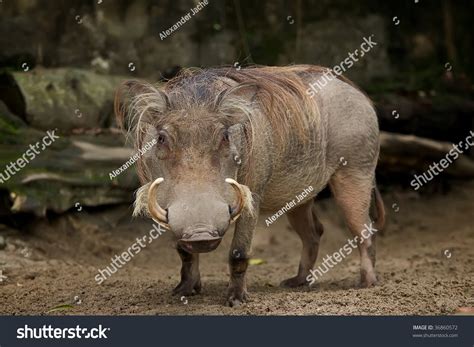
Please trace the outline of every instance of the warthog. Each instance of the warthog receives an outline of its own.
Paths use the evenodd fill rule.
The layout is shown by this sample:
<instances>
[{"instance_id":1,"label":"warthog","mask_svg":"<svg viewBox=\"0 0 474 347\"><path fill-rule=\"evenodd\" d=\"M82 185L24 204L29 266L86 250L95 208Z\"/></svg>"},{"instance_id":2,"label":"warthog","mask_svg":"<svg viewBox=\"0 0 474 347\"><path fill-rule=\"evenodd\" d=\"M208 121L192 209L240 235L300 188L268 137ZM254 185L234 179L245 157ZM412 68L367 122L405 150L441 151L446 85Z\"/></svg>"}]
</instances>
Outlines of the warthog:
<instances>
[{"instance_id":1,"label":"warthog","mask_svg":"<svg viewBox=\"0 0 474 347\"><path fill-rule=\"evenodd\" d=\"M297 275L282 282L281 286L294 287L306 284L307 278L317 259L319 243L323 228L313 209L314 197L329 184L336 202L342 210L351 233L360 236L372 217L380 230L384 217L383 203L375 186L375 169L379 152L379 132L376 114L370 100L348 80L341 77L328 81L318 93L307 93L308 85L319 80L328 69L316 66L299 65L288 67L256 67L243 69L221 68L186 70L160 88L138 81L127 81L118 89L115 104L118 123L127 129L137 149L154 138L158 144L139 159L137 171L143 185L137 192L134 214L148 215L176 236L178 252L182 261L181 281L172 293L187 296L201 291L199 253L208 252L216 248L232 222L237 221L229 254L230 274L227 303L233 307L247 300L246 275L252 239L260 211L277 211L310 185L313 189L287 213L290 223L301 239L303 246ZM363 287L376 283L374 234L358 245L361 259L361 280ZM376 216L369 215L369 210L376 212Z\"/></svg>"}]
</instances>

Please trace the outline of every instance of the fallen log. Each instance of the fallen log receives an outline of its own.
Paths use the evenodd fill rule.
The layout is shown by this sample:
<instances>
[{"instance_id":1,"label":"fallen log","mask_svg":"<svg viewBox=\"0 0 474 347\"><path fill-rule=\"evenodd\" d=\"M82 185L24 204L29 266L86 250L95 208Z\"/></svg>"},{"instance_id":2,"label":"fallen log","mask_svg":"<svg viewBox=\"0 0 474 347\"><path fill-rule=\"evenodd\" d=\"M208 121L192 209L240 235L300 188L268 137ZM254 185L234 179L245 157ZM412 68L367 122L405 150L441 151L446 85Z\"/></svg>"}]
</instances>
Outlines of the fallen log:
<instances>
[{"instance_id":1,"label":"fallen log","mask_svg":"<svg viewBox=\"0 0 474 347\"><path fill-rule=\"evenodd\" d=\"M29 128L18 128L12 136L6 137L3 130L0 137L10 142L3 142L0 146L0 172L4 173L0 187L0 191L7 195L10 202L7 207L0 208L3 214L20 213L31 213L37 216L45 216L48 211L61 213L78 206L99 206L115 204L130 204L133 200L133 192L140 185L133 166L111 179L109 173L126 163L134 153L132 149L116 143L116 134L103 134L99 136L77 138L60 136L52 145L46 148L11 175L4 170L13 163L18 163L18 159L23 157L30 144L34 144L45 136L44 132Z\"/></svg>"},{"instance_id":2,"label":"fallen log","mask_svg":"<svg viewBox=\"0 0 474 347\"><path fill-rule=\"evenodd\" d=\"M467 129L474 129L474 102L471 97L454 94L438 92L439 94L421 97L416 95L406 96L394 94L386 94L382 96L374 96L378 116L381 130L408 135L411 134L440 141L457 141L460 135Z\"/></svg>"},{"instance_id":3,"label":"fallen log","mask_svg":"<svg viewBox=\"0 0 474 347\"><path fill-rule=\"evenodd\" d=\"M385 132L381 132L381 150L378 170L382 172L401 173L405 174L418 173L428 170L430 164L437 163L442 159L447 157L454 148L452 143L437 141L412 135L407 135ZM447 175L458 178L474 178L474 160L466 155L460 154L456 159L451 155L452 162L444 171ZM468 153L468 149L462 148L464 154ZM474 144L474 138L470 141Z\"/></svg>"}]
</instances>

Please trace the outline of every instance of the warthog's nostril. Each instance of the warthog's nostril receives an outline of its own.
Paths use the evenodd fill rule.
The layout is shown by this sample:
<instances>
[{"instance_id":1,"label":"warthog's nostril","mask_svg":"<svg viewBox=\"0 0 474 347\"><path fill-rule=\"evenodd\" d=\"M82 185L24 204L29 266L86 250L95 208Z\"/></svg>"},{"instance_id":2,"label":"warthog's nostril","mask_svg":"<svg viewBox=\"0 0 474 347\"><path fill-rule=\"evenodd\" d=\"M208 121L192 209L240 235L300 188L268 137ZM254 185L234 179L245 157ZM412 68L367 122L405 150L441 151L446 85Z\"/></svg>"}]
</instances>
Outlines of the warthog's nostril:
<instances>
[{"instance_id":1,"label":"warthog's nostril","mask_svg":"<svg viewBox=\"0 0 474 347\"><path fill-rule=\"evenodd\" d=\"M181 239L187 241L205 240L208 239L220 238L222 236L218 233L220 232L216 229L207 228L201 227L196 227L192 228L189 228L182 234Z\"/></svg>"},{"instance_id":2,"label":"warthog's nostril","mask_svg":"<svg viewBox=\"0 0 474 347\"><path fill-rule=\"evenodd\" d=\"M183 234L182 238L184 239L188 239L193 235L190 233L185 233L187 234Z\"/></svg>"},{"instance_id":3,"label":"warthog's nostril","mask_svg":"<svg viewBox=\"0 0 474 347\"><path fill-rule=\"evenodd\" d=\"M233 209L229 204L228 206L228 210L230 215L231 215L232 217Z\"/></svg>"}]
</instances>

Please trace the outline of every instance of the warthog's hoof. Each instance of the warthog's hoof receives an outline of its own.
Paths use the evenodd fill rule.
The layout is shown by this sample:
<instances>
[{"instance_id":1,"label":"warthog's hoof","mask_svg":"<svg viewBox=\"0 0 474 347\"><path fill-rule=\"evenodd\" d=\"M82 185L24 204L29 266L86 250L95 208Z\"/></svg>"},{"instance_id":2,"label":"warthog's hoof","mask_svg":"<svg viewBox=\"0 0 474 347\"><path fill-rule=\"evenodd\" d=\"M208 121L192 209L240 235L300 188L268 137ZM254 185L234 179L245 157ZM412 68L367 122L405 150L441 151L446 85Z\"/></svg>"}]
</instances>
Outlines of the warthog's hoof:
<instances>
[{"instance_id":1,"label":"warthog's hoof","mask_svg":"<svg viewBox=\"0 0 474 347\"><path fill-rule=\"evenodd\" d=\"M364 271L361 271L361 276L360 287L363 288L367 288L375 286L377 283L377 279L375 273L368 273Z\"/></svg>"},{"instance_id":2,"label":"warthog's hoof","mask_svg":"<svg viewBox=\"0 0 474 347\"><path fill-rule=\"evenodd\" d=\"M188 296L196 294L199 294L201 291L201 282L200 278L197 278L197 280L190 279L188 280L183 281L183 280L176 286L172 292L172 295Z\"/></svg>"},{"instance_id":3,"label":"warthog's hoof","mask_svg":"<svg viewBox=\"0 0 474 347\"><path fill-rule=\"evenodd\" d=\"M294 288L306 285L309 283L305 280L307 279L303 277L301 277L296 276L285 280L280 283L280 287L287 288Z\"/></svg>"},{"instance_id":4,"label":"warthog's hoof","mask_svg":"<svg viewBox=\"0 0 474 347\"><path fill-rule=\"evenodd\" d=\"M227 306L232 307L237 307L248 301L249 301L250 297L247 291L245 290L241 291L235 290L230 289L228 295L226 303Z\"/></svg>"}]
</instances>

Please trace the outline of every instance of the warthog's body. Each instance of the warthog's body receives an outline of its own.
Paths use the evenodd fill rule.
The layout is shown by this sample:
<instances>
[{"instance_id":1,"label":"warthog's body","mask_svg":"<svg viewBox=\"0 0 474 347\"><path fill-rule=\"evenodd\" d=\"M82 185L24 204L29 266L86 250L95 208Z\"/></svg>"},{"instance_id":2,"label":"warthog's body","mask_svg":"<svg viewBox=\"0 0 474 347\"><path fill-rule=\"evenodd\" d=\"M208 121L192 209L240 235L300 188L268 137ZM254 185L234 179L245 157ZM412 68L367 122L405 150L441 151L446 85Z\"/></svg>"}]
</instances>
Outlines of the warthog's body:
<instances>
[{"instance_id":1,"label":"warthog's body","mask_svg":"<svg viewBox=\"0 0 474 347\"><path fill-rule=\"evenodd\" d=\"M268 157L272 168L270 178L264 190L261 208L267 210L273 210L281 208L285 203L292 200L295 195L311 185L314 190L313 197L325 187L335 172L339 169L356 168L360 170L365 169L367 174L372 175L378 158L379 134L376 114L370 102L365 95L355 88L342 80L334 79L325 86L314 98L317 103L320 114L320 119L317 124L312 124L307 131L316 133L316 140L304 152L298 147L290 147L288 153L282 155L275 147L272 151L264 145L255 157L262 158ZM308 84L318 78L317 73L313 78L307 78ZM347 168L343 164L347 162Z\"/></svg>"},{"instance_id":2,"label":"warthog's body","mask_svg":"<svg viewBox=\"0 0 474 347\"><path fill-rule=\"evenodd\" d=\"M245 275L252 236L260 210L277 211L310 186L312 190L304 200L287 212L290 223L302 239L303 251L297 276L283 282L282 285L292 287L307 283L309 271L316 261L320 237L324 231L313 210L313 197L329 184L337 202L343 211L350 231L360 237L365 224L370 224L369 210L372 195L376 197L379 228L383 222L383 206L378 193L374 194L375 170L379 149L379 135L377 118L371 103L366 96L345 79L333 79L311 98L306 91L310 83L317 81L325 70L314 66L295 66L284 68L271 67L237 70L227 69L204 70L177 77L161 91L144 84L127 84L131 96L130 118L140 120L131 122L132 130L136 131L136 141L138 148L148 138L173 127L169 138L176 138L178 145L163 139L163 147L157 155L161 159L146 158L141 162L139 172L144 184L137 195L136 212L151 213L156 219L172 229L179 239L178 250L183 261L182 280L174 292L185 295L201 289L198 265L198 252L215 248L229 224L229 219L240 215L232 208L233 192L223 179L230 177L239 181L240 196L252 191L253 204L246 198L246 209L238 220L230 252L231 279L227 301L232 305L240 303L246 296ZM374 270L375 259L374 236L360 242L362 283L367 286L377 281ZM150 184L159 177L163 177L157 198L147 194ZM151 130L139 124L152 107L156 112L150 116ZM217 134L222 129L227 129L229 135L222 140ZM148 212L147 203L153 210ZM155 194L157 185L151 191ZM228 204L230 213L225 211Z\"/></svg>"}]
</instances>

